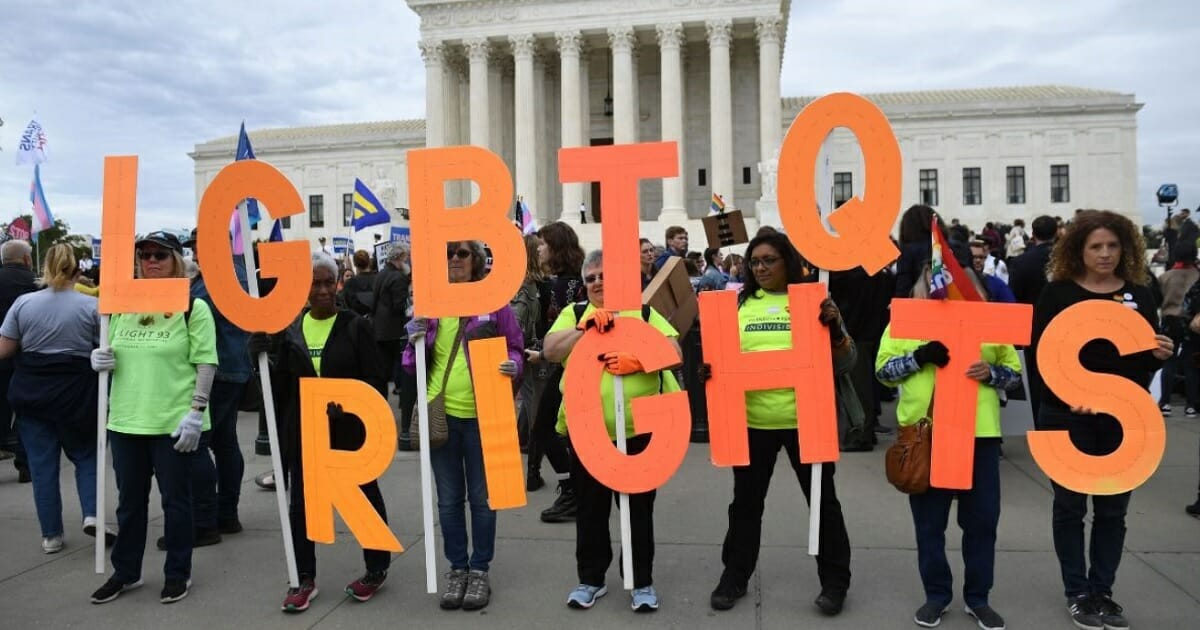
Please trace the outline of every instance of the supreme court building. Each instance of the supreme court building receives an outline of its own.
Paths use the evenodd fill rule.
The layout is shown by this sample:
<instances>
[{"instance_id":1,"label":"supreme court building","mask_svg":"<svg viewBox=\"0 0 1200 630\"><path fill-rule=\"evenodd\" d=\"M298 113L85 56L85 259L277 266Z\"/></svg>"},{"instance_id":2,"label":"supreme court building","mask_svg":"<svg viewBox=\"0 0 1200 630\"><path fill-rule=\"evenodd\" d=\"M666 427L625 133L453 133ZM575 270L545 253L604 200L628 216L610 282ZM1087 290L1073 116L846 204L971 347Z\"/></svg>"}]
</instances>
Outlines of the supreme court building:
<instances>
[{"instance_id":1,"label":"supreme court building","mask_svg":"<svg viewBox=\"0 0 1200 630\"><path fill-rule=\"evenodd\" d=\"M780 91L782 56L789 25L790 0L406 0L419 17L426 84L425 119L248 131L258 156L281 169L308 204L307 217L293 216L286 227L289 239L350 234L350 201L356 176L369 185L389 208L408 207L406 157L408 149L468 144L486 147L502 157L513 175L515 191L536 214L539 225L559 219L575 224L586 247L597 247L604 210L595 184L558 184L558 148L668 140L680 145L680 177L641 183L639 201L642 235L661 244L665 227L684 224L693 235L693 250L705 247L699 220L708 213L712 193L746 214L751 231L759 224L780 225L775 195L778 148L788 127L806 103L821 95L783 96ZM977 229L986 221L1030 220L1040 214L1069 216L1076 207L1110 208L1137 218L1136 114L1142 106L1132 94L1063 86L1016 87L864 94L888 115L904 154L903 205L922 202ZM815 166L835 204L863 191L863 163L852 134L840 129L827 142L828 159ZM233 158L236 136L197 144L194 153L197 201L215 174ZM472 200L469 184L450 186L449 202L464 205ZM369 246L370 228L357 236L356 247ZM407 223L395 212L393 226Z\"/></svg>"}]
</instances>

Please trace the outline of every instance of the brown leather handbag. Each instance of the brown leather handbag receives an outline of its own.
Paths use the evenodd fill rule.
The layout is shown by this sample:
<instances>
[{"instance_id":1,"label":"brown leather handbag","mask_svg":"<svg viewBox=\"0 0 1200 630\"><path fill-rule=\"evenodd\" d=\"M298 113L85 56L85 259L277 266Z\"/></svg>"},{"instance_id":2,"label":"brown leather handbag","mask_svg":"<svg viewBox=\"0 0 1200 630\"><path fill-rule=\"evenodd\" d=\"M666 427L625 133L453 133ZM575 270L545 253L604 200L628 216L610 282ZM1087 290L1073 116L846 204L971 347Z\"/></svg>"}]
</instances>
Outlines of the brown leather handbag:
<instances>
[{"instance_id":1,"label":"brown leather handbag","mask_svg":"<svg viewBox=\"0 0 1200 630\"><path fill-rule=\"evenodd\" d=\"M896 442L888 448L885 454L885 468L888 481L901 492L907 494L922 494L928 490L930 483L930 473L932 446L932 399L926 415L917 423L899 428Z\"/></svg>"}]
</instances>

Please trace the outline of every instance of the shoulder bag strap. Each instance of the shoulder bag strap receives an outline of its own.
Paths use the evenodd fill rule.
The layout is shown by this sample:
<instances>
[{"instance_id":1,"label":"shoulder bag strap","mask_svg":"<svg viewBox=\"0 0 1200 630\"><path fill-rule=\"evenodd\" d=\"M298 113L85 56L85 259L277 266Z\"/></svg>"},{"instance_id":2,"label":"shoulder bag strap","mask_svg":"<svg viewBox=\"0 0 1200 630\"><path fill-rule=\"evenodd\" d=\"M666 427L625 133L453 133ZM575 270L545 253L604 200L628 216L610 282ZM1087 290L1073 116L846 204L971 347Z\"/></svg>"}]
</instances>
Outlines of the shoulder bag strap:
<instances>
[{"instance_id":1,"label":"shoulder bag strap","mask_svg":"<svg viewBox=\"0 0 1200 630\"><path fill-rule=\"evenodd\" d=\"M459 318L459 324L454 341L442 382L440 391L444 394L448 381L449 375L451 371L459 349L463 339L468 318Z\"/></svg>"}]
</instances>

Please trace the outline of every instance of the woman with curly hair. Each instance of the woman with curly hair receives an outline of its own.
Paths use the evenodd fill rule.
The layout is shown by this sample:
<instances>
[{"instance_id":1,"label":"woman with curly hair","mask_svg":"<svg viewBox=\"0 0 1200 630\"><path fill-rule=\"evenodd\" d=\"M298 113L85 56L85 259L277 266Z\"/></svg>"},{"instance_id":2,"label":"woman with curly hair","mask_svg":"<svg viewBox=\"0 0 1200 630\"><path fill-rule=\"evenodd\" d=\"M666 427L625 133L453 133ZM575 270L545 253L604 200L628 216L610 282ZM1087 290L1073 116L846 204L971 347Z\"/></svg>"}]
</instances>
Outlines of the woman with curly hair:
<instances>
[{"instance_id":1,"label":"woman with curly hair","mask_svg":"<svg viewBox=\"0 0 1200 630\"><path fill-rule=\"evenodd\" d=\"M1157 321L1155 301L1149 289L1142 236L1131 220L1114 212L1089 210L1078 213L1052 251L1049 267L1050 279L1035 307L1030 357L1034 357L1047 325L1064 309L1086 300L1116 301L1136 310L1153 327ZM1093 521L1089 551L1085 556L1084 520L1089 496L1066 488L1053 481L1053 538L1061 570L1069 612L1075 625L1082 629L1129 628L1121 608L1111 597L1126 532L1125 519L1131 493L1092 496ZM1038 412L1040 430L1066 430L1077 449L1089 455L1100 456L1113 452L1122 443L1122 427L1114 417L1083 407L1070 407L1050 390L1042 387ZM1167 335L1157 334L1157 349L1122 356L1110 342L1094 339L1079 351L1080 363L1087 371L1119 375L1148 388L1152 375L1173 352L1175 346Z\"/></svg>"}]
</instances>

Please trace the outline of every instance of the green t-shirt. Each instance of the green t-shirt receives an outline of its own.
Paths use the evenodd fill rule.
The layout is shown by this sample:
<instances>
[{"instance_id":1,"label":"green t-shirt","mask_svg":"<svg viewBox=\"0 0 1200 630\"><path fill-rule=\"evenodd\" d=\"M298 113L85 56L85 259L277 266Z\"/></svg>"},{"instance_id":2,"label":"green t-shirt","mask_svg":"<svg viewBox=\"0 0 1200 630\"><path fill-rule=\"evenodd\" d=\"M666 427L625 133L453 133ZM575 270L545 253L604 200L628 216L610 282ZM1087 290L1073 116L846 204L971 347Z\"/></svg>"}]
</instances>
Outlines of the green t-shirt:
<instances>
[{"instance_id":1,"label":"green t-shirt","mask_svg":"<svg viewBox=\"0 0 1200 630\"><path fill-rule=\"evenodd\" d=\"M630 401L637 397L660 393L660 372L630 374L624 377L624 403L626 414L626 437L635 436L633 409ZM613 390L613 376L604 370L600 383L600 392L606 426L611 440L616 440L615 415L615 402ZM562 310L547 334L574 329L578 322L572 305ZM678 333L666 319L652 308L647 323L668 338L678 338ZM664 369L661 373L661 392L674 392L680 389L673 373ZM556 428L559 434L567 434L565 401L560 405L558 422ZM573 354L564 361L564 373L560 383L560 392L564 389ZM641 311L621 311L618 316L641 319ZM596 309L589 303L583 314L584 319Z\"/></svg>"},{"instance_id":2,"label":"green t-shirt","mask_svg":"<svg viewBox=\"0 0 1200 630\"><path fill-rule=\"evenodd\" d=\"M936 367L930 363L900 382L884 384L901 387L901 393L896 409L897 421L900 426L907 426L917 422L926 415L935 390ZM1001 437L999 398L995 388L981 383L977 389L977 405L975 413L976 427L976 437ZM923 340L899 339L891 337L890 324L885 330L881 339L875 366L876 372L893 358L910 353L927 342ZM982 344L980 357L989 364L1005 366L1017 372L1021 371L1020 360L1013 346L1004 344Z\"/></svg>"},{"instance_id":3,"label":"green t-shirt","mask_svg":"<svg viewBox=\"0 0 1200 630\"><path fill-rule=\"evenodd\" d=\"M321 320L313 318L310 313L305 313L302 322L302 329L305 340L316 375L321 376L321 361L324 348L336 319L336 315Z\"/></svg>"},{"instance_id":4,"label":"green t-shirt","mask_svg":"<svg viewBox=\"0 0 1200 630\"><path fill-rule=\"evenodd\" d=\"M165 435L174 431L182 417L190 410L196 381L196 364L218 364L215 327L211 312L204 300L193 299L191 314L186 319L183 313L175 313L167 317L164 313L118 314L111 317L109 340L117 363L112 378L107 429L121 433L143 435ZM204 413L204 430L210 429L209 412Z\"/></svg>"},{"instance_id":5,"label":"green t-shirt","mask_svg":"<svg viewBox=\"0 0 1200 630\"><path fill-rule=\"evenodd\" d=\"M460 418L473 418L477 417L476 404L465 348L467 340L463 339L457 353L446 384L445 408L448 415ZM441 390L453 344L459 328L459 319L455 317L439 319L434 347L432 367L428 376L427 393L428 397L431 401Z\"/></svg>"},{"instance_id":6,"label":"green t-shirt","mask_svg":"<svg viewBox=\"0 0 1200 630\"><path fill-rule=\"evenodd\" d=\"M787 350L792 348L791 325L787 294L773 294L760 289L745 301L738 311L738 327L740 335L740 348L742 352ZM797 428L795 390L791 388L746 391L747 427L757 429L793 429Z\"/></svg>"}]
</instances>

